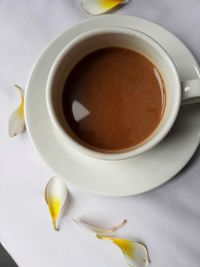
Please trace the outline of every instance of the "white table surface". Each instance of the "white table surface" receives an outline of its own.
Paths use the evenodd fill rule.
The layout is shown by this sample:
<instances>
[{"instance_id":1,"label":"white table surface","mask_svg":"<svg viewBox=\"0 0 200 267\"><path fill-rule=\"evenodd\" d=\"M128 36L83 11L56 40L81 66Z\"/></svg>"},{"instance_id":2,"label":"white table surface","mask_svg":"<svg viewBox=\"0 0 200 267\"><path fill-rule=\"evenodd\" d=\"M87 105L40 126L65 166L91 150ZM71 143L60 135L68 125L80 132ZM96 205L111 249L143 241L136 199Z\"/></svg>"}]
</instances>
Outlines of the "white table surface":
<instances>
[{"instance_id":1,"label":"white table surface","mask_svg":"<svg viewBox=\"0 0 200 267\"><path fill-rule=\"evenodd\" d=\"M55 36L76 23L90 17L79 8L79 0L28 0L0 0L0 32L1 36L0 55L0 151L0 240L20 267L93 267L121 267L126 266L123 257L113 245L105 241L98 240L91 234L83 230L72 222L72 218L82 215L92 221L107 226L120 222L124 218L128 218L128 223L117 235L142 240L148 246L151 260L151 267L179 267L200 266L200 203L200 150L199 148L191 161L178 176L163 186L147 193L133 197L119 198L98 197L77 191L74 187L70 186L70 204L67 215L62 221L60 232L52 231L49 214L43 196L45 184L53 174L43 162L32 146L26 133L13 139L9 138L7 132L8 117L17 105L18 100L13 84L17 83L24 87L31 67L37 57L44 48ZM133 0L130 4L122 8L116 13L123 14L136 15L156 22L172 31L188 45L200 61L200 0Z\"/></svg>"}]
</instances>

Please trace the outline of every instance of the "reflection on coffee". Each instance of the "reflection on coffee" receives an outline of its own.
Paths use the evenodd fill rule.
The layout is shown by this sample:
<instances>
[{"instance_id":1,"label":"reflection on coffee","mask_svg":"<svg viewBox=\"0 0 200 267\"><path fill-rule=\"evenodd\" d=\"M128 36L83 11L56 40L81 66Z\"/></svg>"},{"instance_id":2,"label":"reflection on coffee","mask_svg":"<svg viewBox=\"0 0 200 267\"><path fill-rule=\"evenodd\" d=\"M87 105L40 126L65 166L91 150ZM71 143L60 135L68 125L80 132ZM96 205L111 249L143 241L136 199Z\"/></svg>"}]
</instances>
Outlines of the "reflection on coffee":
<instances>
[{"instance_id":1,"label":"reflection on coffee","mask_svg":"<svg viewBox=\"0 0 200 267\"><path fill-rule=\"evenodd\" d=\"M81 60L77 64L72 70L66 81L63 92L62 103L65 117L68 124L74 133L82 143L93 147L94 149L111 151L124 150L129 149L147 139L155 130L161 120L165 105L165 87L161 75L154 65L144 56L132 50L122 48L108 47L94 52L86 56Z\"/></svg>"}]
</instances>

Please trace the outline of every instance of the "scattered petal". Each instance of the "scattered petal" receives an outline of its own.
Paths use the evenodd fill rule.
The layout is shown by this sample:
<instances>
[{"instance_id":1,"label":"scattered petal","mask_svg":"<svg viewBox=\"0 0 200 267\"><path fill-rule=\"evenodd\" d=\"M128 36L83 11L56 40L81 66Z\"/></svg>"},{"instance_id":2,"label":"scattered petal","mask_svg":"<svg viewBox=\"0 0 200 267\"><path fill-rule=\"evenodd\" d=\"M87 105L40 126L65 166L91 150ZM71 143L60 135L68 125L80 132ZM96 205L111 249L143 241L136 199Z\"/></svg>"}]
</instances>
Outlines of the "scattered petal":
<instances>
[{"instance_id":1,"label":"scattered petal","mask_svg":"<svg viewBox=\"0 0 200 267\"><path fill-rule=\"evenodd\" d=\"M99 15L107 12L116 7L120 5L127 4L125 3L130 2L127 0L82 0L81 3L82 8L88 13L91 15Z\"/></svg>"},{"instance_id":2,"label":"scattered petal","mask_svg":"<svg viewBox=\"0 0 200 267\"><path fill-rule=\"evenodd\" d=\"M59 219L61 215L61 211L64 204L67 199L67 186L66 184L61 178L54 176L48 182L45 189L45 199L49 209L50 214L52 218L52 220L53 226L55 230L59 230L58 223Z\"/></svg>"},{"instance_id":3,"label":"scattered petal","mask_svg":"<svg viewBox=\"0 0 200 267\"><path fill-rule=\"evenodd\" d=\"M21 102L19 106L11 115L9 119L9 136L12 137L13 137L23 132L25 128L24 111L24 92L22 88L20 86L16 85L15 86L16 88L19 93L21 98Z\"/></svg>"},{"instance_id":4,"label":"scattered petal","mask_svg":"<svg viewBox=\"0 0 200 267\"><path fill-rule=\"evenodd\" d=\"M124 225L127 221L126 219L124 220L119 224L109 228L100 228L89 224L84 222L79 219L74 219L74 223L75 222L82 227L89 231L93 232L97 234L105 235L110 234L116 231Z\"/></svg>"},{"instance_id":5,"label":"scattered petal","mask_svg":"<svg viewBox=\"0 0 200 267\"><path fill-rule=\"evenodd\" d=\"M142 244L138 242L124 239L112 237L105 236L97 234L96 236L100 239L112 241L115 245L119 247L123 253L125 258L128 265L132 267L144 267L149 265L149 258L147 248Z\"/></svg>"}]
</instances>

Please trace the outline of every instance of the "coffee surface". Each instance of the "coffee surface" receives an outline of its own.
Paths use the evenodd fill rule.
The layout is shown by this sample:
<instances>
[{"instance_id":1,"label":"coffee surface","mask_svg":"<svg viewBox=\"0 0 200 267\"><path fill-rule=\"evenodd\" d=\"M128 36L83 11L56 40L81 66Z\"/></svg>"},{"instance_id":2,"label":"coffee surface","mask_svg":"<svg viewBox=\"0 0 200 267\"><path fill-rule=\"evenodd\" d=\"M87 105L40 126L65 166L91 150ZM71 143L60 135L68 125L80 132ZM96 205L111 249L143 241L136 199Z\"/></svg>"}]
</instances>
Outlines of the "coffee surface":
<instances>
[{"instance_id":1,"label":"coffee surface","mask_svg":"<svg viewBox=\"0 0 200 267\"><path fill-rule=\"evenodd\" d=\"M121 150L130 148L142 142L152 134L160 122L165 104L165 91L163 81L158 71L152 63L144 56L134 51L128 49L111 47L96 51L88 55L78 62L69 75L64 87L62 102L65 117L70 127L77 137L85 143L97 149L106 150Z\"/></svg>"}]
</instances>

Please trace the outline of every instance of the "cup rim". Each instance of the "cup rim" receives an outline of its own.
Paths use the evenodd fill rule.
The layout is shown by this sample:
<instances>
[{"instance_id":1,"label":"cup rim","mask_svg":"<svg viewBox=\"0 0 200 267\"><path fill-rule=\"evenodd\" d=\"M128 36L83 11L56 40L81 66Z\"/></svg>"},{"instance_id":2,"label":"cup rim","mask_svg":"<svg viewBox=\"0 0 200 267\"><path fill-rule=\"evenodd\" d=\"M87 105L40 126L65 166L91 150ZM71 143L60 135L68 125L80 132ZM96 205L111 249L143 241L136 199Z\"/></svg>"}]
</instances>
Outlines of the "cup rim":
<instances>
[{"instance_id":1,"label":"cup rim","mask_svg":"<svg viewBox=\"0 0 200 267\"><path fill-rule=\"evenodd\" d=\"M73 147L80 152L92 157L105 160L121 160L133 157L147 151L155 146L161 142L168 133L173 125L176 119L177 115L179 111L181 99L181 88L180 81L177 69L173 61L165 49L155 40L149 36L145 33L134 29L131 29L124 27L109 26L91 30L83 33L76 37L63 48L58 55L55 60L51 67L47 80L46 91L46 98L47 110L51 121L53 125L64 141ZM137 147L133 147L133 149L122 151L105 152L93 150L77 142L64 130L59 121L57 117L53 108L53 101L51 97L52 92L53 88L53 81L62 60L71 49L79 43L84 40L90 37L100 34L104 34L107 33L114 33L134 35L139 37L154 46L160 53L164 57L170 62L171 66L175 75L176 85L178 87L177 100L174 105L170 117L164 125L158 134L142 145Z\"/></svg>"}]
</instances>

